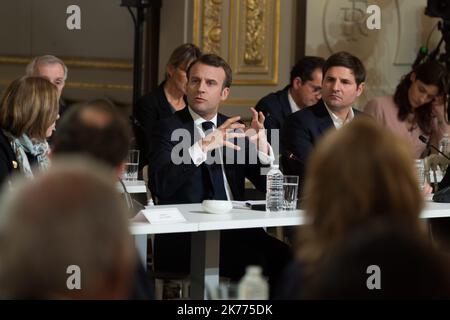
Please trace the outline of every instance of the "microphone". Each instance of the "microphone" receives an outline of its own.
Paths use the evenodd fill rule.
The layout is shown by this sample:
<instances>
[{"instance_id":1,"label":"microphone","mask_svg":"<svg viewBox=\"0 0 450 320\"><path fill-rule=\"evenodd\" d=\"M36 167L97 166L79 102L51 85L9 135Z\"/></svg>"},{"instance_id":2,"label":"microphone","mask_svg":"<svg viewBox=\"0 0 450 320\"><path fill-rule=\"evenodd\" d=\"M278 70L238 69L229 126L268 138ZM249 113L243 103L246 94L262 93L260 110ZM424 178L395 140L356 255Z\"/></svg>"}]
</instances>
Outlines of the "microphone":
<instances>
[{"instance_id":1,"label":"microphone","mask_svg":"<svg viewBox=\"0 0 450 320\"><path fill-rule=\"evenodd\" d=\"M437 147L432 144L431 144L429 139L423 135L420 135L419 138L420 141L427 145L427 147L430 147L435 150L440 154L446 158L446 159L450 161L450 157L449 157L438 149Z\"/></svg>"},{"instance_id":2,"label":"microphone","mask_svg":"<svg viewBox=\"0 0 450 320\"><path fill-rule=\"evenodd\" d=\"M145 132L145 129L141 123L132 115L129 116L129 122L130 120L131 124L138 128L142 131Z\"/></svg>"},{"instance_id":3,"label":"microphone","mask_svg":"<svg viewBox=\"0 0 450 320\"><path fill-rule=\"evenodd\" d=\"M287 149L284 153L287 159L292 160L299 162L302 162L295 154L288 150Z\"/></svg>"}]
</instances>

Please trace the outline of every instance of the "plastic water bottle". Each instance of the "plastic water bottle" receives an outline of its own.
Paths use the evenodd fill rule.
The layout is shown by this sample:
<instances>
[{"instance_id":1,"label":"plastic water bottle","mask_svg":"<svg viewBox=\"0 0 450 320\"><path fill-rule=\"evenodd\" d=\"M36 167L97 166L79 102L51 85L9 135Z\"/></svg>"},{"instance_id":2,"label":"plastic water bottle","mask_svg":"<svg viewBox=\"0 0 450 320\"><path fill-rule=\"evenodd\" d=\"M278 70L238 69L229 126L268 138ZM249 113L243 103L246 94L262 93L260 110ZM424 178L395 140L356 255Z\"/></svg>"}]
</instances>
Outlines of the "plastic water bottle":
<instances>
[{"instance_id":1,"label":"plastic water bottle","mask_svg":"<svg viewBox=\"0 0 450 320\"><path fill-rule=\"evenodd\" d=\"M439 146L439 150L445 154L448 155L450 150L449 147L450 142L449 137L449 136L446 132L440 141Z\"/></svg>"},{"instance_id":2,"label":"plastic water bottle","mask_svg":"<svg viewBox=\"0 0 450 320\"><path fill-rule=\"evenodd\" d=\"M270 170L267 175L266 207L266 211L282 211L283 209L284 196L283 189L283 174L279 169L279 165L272 165Z\"/></svg>"},{"instance_id":3,"label":"plastic water bottle","mask_svg":"<svg viewBox=\"0 0 450 320\"><path fill-rule=\"evenodd\" d=\"M246 273L239 283L238 288L238 300L268 300L269 292L269 288L267 280L262 276L262 268L258 266L251 266L246 267Z\"/></svg>"}]
</instances>

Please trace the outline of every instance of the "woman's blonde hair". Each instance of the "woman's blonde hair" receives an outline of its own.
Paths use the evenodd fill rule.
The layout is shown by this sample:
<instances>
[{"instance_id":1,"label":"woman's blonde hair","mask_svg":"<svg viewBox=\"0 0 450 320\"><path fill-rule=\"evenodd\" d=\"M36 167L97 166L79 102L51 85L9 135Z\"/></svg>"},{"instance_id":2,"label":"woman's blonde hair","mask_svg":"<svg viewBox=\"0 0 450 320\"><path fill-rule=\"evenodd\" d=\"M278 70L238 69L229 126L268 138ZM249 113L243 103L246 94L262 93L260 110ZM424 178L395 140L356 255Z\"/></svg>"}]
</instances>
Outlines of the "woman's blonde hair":
<instances>
[{"instance_id":1,"label":"woman's blonde hair","mask_svg":"<svg viewBox=\"0 0 450 320\"><path fill-rule=\"evenodd\" d=\"M407 145L391 133L381 127L370 118L359 118L337 131L331 132L320 142L311 157L305 183L305 204L306 214L309 224L302 232L303 244L299 251L299 258L307 265L315 264L321 259L354 228L371 221L386 220L411 230L420 230L419 216L423 206L423 197L418 187L418 181L412 165L413 157Z\"/></svg>"},{"instance_id":2,"label":"woman's blonde hair","mask_svg":"<svg viewBox=\"0 0 450 320\"><path fill-rule=\"evenodd\" d=\"M14 137L19 137L23 134L27 134L31 138L43 140L46 139L46 132L51 125L56 121L59 109L57 89L51 82L44 78L38 77L22 77L15 80L7 87L0 104L0 127L5 130L10 132Z\"/></svg>"}]
</instances>

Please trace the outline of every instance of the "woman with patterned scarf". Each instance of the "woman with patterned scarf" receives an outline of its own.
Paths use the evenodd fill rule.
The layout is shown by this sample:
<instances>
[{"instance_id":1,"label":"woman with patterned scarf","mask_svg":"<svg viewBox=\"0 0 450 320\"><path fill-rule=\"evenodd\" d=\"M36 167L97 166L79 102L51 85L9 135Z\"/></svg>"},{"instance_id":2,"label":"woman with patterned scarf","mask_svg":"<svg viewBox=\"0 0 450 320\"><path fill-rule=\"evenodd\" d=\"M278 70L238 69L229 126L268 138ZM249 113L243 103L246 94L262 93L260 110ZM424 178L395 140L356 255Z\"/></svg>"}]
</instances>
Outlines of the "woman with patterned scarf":
<instances>
[{"instance_id":1,"label":"woman with patterned scarf","mask_svg":"<svg viewBox=\"0 0 450 320\"><path fill-rule=\"evenodd\" d=\"M35 77L22 77L12 82L6 90L0 104L0 185L10 180L10 176L15 172L19 172L29 178L33 178L33 170L44 170L48 167L49 163L48 155L50 150L46 138L50 137L54 129L55 122L58 117L58 100L56 87L45 78Z\"/></svg>"}]
</instances>

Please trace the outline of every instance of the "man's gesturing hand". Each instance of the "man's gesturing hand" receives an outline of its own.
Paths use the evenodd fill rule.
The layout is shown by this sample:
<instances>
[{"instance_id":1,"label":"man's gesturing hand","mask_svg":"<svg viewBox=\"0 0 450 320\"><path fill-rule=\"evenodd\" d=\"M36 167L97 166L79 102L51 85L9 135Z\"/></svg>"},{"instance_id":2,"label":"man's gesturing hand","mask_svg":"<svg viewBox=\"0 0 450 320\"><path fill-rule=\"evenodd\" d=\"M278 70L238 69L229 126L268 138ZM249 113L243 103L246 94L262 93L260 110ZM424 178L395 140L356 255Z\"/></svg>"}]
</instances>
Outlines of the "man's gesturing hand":
<instances>
[{"instance_id":1,"label":"man's gesturing hand","mask_svg":"<svg viewBox=\"0 0 450 320\"><path fill-rule=\"evenodd\" d=\"M253 108L251 108L252 114L251 128L246 131L246 135L248 136L249 140L257 145L258 150L266 154L269 154L269 146L268 144L264 126L264 122L265 118L262 112L258 112Z\"/></svg>"},{"instance_id":2,"label":"man's gesturing hand","mask_svg":"<svg viewBox=\"0 0 450 320\"><path fill-rule=\"evenodd\" d=\"M232 143L228 140L235 138L241 138L245 137L245 132L236 132L235 129L244 129L245 125L238 122L240 120L240 116L236 116L226 120L224 123L215 130L211 132L204 138L199 142L203 152L207 152L214 149L220 148L224 146L228 148L234 149L239 151L240 147Z\"/></svg>"}]
</instances>

